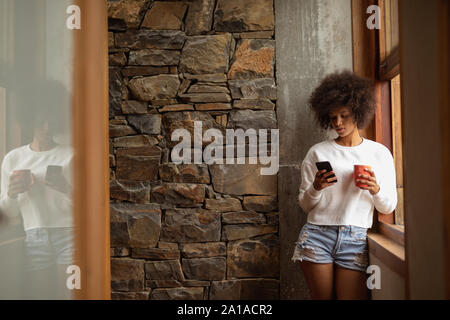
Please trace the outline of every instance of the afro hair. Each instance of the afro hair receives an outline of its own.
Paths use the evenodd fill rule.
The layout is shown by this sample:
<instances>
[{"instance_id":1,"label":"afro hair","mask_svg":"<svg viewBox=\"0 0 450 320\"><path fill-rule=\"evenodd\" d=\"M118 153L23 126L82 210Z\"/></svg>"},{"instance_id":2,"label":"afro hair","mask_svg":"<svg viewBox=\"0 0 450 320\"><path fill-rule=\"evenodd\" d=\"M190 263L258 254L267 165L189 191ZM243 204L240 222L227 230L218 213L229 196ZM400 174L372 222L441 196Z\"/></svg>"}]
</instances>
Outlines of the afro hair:
<instances>
[{"instance_id":1,"label":"afro hair","mask_svg":"<svg viewBox=\"0 0 450 320\"><path fill-rule=\"evenodd\" d=\"M346 70L345 71L333 73L326 76L312 94L308 102L310 107L314 112L317 120L320 127L326 130L331 128L331 122L329 117L329 113L333 108L345 106L350 107L353 113L354 119L359 129L366 128L370 123L375 113L376 105L374 95L374 88L371 80L355 75L353 72Z\"/></svg>"}]
</instances>

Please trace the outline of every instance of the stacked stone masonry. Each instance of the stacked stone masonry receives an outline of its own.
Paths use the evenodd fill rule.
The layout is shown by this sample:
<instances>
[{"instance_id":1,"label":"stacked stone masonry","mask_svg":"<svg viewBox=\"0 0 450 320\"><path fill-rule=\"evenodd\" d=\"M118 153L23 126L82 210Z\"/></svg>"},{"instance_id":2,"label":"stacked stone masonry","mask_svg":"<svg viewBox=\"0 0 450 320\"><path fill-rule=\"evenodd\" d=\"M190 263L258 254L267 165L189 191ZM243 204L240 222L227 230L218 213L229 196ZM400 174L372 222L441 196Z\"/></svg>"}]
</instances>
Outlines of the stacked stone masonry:
<instances>
[{"instance_id":1,"label":"stacked stone masonry","mask_svg":"<svg viewBox=\"0 0 450 320\"><path fill-rule=\"evenodd\" d=\"M203 132L213 127L224 133L226 129L276 129L275 29L273 0L202 0L180 1L108 0L109 28L109 97L111 229L111 281L112 299L279 299L279 257L277 175L260 176L261 164L174 164L171 160L171 150L179 142L171 140L172 131L185 127L193 136L194 121L202 121Z\"/></svg>"}]
</instances>

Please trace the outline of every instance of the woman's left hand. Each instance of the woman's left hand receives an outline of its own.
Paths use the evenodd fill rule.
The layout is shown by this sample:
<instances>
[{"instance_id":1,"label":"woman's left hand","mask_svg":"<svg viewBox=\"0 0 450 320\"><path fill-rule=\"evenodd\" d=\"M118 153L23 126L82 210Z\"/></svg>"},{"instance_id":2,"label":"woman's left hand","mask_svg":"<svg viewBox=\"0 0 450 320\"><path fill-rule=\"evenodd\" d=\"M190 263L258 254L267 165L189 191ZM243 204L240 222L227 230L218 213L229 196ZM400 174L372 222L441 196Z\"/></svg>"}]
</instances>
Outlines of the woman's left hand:
<instances>
[{"instance_id":1,"label":"woman's left hand","mask_svg":"<svg viewBox=\"0 0 450 320\"><path fill-rule=\"evenodd\" d=\"M370 175L366 175L360 174L358 177L363 179L357 179L356 181L363 184L368 185L366 186L359 186L360 189L367 190L372 194L370 195L374 195L378 193L380 189L380 187L377 183L376 177L372 169L365 168L364 170L370 173Z\"/></svg>"}]
</instances>

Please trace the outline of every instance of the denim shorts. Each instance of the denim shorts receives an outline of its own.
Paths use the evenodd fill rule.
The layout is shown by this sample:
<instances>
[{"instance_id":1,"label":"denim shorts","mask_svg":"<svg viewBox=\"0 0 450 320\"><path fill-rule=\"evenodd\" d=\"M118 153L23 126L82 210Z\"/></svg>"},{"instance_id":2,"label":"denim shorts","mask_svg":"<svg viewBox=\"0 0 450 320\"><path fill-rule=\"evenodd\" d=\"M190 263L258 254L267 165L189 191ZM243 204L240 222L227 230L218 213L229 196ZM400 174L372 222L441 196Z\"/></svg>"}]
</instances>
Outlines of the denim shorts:
<instances>
[{"instance_id":1,"label":"denim shorts","mask_svg":"<svg viewBox=\"0 0 450 320\"><path fill-rule=\"evenodd\" d=\"M367 229L355 226L323 226L306 223L300 232L291 261L307 261L320 264L333 263L341 267L354 270L365 271L368 265Z\"/></svg>"},{"instance_id":2,"label":"denim shorts","mask_svg":"<svg viewBox=\"0 0 450 320\"><path fill-rule=\"evenodd\" d=\"M56 264L63 265L69 265L73 264L74 244L74 229L70 227L62 227L58 228L36 228L25 231L26 235L25 241L26 257L26 271L32 271L46 269Z\"/></svg>"}]
</instances>

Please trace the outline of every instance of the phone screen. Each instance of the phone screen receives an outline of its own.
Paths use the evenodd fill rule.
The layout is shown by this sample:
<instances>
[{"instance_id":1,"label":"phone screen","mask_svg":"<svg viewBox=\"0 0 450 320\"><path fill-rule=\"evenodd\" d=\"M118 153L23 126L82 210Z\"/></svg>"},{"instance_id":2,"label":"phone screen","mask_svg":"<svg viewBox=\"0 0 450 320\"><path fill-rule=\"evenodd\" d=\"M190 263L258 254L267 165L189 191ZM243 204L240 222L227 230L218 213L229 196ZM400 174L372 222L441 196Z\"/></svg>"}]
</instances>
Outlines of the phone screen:
<instances>
[{"instance_id":1,"label":"phone screen","mask_svg":"<svg viewBox=\"0 0 450 320\"><path fill-rule=\"evenodd\" d=\"M329 161L325 161L321 162L316 162L316 166L318 170L318 171L325 170L328 172L333 171L332 167ZM332 178L335 177L334 173L333 175L328 178ZM338 182L336 181L338 180L334 181L332 182Z\"/></svg>"}]
</instances>

